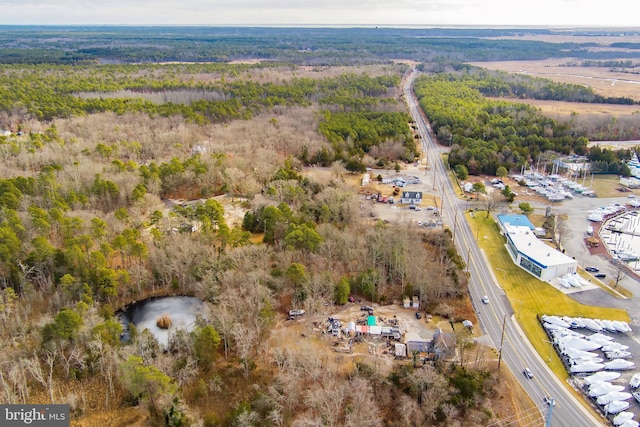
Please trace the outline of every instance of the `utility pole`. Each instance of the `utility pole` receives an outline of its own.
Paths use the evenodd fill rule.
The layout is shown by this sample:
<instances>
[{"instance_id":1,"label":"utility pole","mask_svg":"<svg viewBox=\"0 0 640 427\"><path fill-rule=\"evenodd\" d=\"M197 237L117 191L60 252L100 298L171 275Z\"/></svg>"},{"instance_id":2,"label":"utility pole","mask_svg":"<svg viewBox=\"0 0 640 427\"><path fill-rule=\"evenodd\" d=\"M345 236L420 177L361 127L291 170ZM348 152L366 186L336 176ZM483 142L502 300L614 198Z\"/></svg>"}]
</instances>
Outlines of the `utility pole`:
<instances>
[{"instance_id":1,"label":"utility pole","mask_svg":"<svg viewBox=\"0 0 640 427\"><path fill-rule=\"evenodd\" d=\"M551 425L552 414L553 408L555 404L555 401L553 397L550 397L548 405L549 410L548 411L545 423L545 427L550 427Z\"/></svg>"},{"instance_id":2,"label":"utility pole","mask_svg":"<svg viewBox=\"0 0 640 427\"><path fill-rule=\"evenodd\" d=\"M506 322L507 315L505 313L503 320L503 324L502 329L500 347L499 352L498 367L498 371L500 368L502 356L503 343L504 339Z\"/></svg>"}]
</instances>

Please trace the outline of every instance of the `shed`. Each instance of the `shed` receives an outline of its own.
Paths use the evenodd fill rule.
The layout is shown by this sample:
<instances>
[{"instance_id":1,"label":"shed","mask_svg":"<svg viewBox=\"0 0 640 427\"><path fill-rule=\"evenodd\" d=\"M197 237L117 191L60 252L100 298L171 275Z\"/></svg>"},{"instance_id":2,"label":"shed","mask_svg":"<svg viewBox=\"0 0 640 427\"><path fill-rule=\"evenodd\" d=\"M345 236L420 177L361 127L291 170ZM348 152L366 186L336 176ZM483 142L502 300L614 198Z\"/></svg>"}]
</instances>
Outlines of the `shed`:
<instances>
[{"instance_id":1,"label":"shed","mask_svg":"<svg viewBox=\"0 0 640 427\"><path fill-rule=\"evenodd\" d=\"M401 343L396 343L395 346L395 357L398 358L405 358L407 355L406 345Z\"/></svg>"},{"instance_id":2,"label":"shed","mask_svg":"<svg viewBox=\"0 0 640 427\"><path fill-rule=\"evenodd\" d=\"M420 307L419 300L418 296L413 296L412 300L413 302L413 307L414 309L418 309Z\"/></svg>"},{"instance_id":3,"label":"shed","mask_svg":"<svg viewBox=\"0 0 640 427\"><path fill-rule=\"evenodd\" d=\"M406 341L407 347L407 352L411 353L415 351L427 353L429 350L431 341L427 339L421 337L415 333L407 333Z\"/></svg>"},{"instance_id":4,"label":"shed","mask_svg":"<svg viewBox=\"0 0 640 427\"><path fill-rule=\"evenodd\" d=\"M403 298L403 307L406 308L410 308L411 306L411 301L408 297L404 297L406 298Z\"/></svg>"},{"instance_id":5,"label":"shed","mask_svg":"<svg viewBox=\"0 0 640 427\"><path fill-rule=\"evenodd\" d=\"M473 328L473 323L471 321L467 320L463 320L462 324L463 324L464 327L471 329Z\"/></svg>"},{"instance_id":6,"label":"shed","mask_svg":"<svg viewBox=\"0 0 640 427\"><path fill-rule=\"evenodd\" d=\"M407 351L411 353L414 351L423 352L425 353L428 352L430 340L420 339L413 339L409 341L407 341Z\"/></svg>"},{"instance_id":7,"label":"shed","mask_svg":"<svg viewBox=\"0 0 640 427\"><path fill-rule=\"evenodd\" d=\"M375 326L376 324L376 317L371 315L367 317L367 325L370 326Z\"/></svg>"}]
</instances>

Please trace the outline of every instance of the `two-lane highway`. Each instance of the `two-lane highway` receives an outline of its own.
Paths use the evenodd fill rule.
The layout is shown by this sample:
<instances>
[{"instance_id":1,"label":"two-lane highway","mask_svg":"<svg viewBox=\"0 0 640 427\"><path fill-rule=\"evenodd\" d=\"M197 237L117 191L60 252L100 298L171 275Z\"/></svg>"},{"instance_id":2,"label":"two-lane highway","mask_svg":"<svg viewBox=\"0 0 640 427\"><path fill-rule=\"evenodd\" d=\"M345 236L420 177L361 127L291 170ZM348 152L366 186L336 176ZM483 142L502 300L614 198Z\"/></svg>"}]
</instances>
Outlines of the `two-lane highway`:
<instances>
[{"instance_id":1,"label":"two-lane highway","mask_svg":"<svg viewBox=\"0 0 640 427\"><path fill-rule=\"evenodd\" d=\"M543 401L544 396L549 396L555 399L556 405L553 409L551 425L555 427L578 426L582 427L607 425L604 421L596 419L567 389L546 365L544 360L538 355L520 330L513 316L513 309L503 291L497 284L488 262L480 249L477 239L484 238L473 231L464 217L465 202L457 197L437 145L432 141L429 131L429 125L421 113L412 89L418 71L414 70L405 80L404 94L411 115L415 121L421 138L426 159L438 178L442 199L441 219L449 225L455 224L454 242L458 251L467 262L470 275L469 290L482 328L491 340L495 348L501 350L502 366L506 366L513 372L529 395L540 408L542 416L546 417L548 409ZM526 420L514 419L509 420L515 424L530 425ZM533 377L528 379L523 373L525 367L531 370ZM490 302L486 305L480 301L485 294Z\"/></svg>"}]
</instances>

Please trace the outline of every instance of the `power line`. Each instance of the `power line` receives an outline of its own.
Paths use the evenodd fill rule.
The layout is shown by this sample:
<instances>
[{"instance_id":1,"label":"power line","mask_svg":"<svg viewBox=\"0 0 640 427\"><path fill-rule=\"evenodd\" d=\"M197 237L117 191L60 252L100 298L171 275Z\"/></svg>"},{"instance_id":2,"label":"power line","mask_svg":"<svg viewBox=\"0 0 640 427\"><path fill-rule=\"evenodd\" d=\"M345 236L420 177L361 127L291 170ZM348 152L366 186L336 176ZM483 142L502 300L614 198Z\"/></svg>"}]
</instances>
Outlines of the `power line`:
<instances>
[{"instance_id":1,"label":"power line","mask_svg":"<svg viewBox=\"0 0 640 427\"><path fill-rule=\"evenodd\" d=\"M500 419L493 423L486 425L485 427L501 426L505 421L511 424L521 419L519 418L527 418L533 415L541 416L542 407L534 406L530 408L520 412L521 413L514 414L508 417Z\"/></svg>"}]
</instances>

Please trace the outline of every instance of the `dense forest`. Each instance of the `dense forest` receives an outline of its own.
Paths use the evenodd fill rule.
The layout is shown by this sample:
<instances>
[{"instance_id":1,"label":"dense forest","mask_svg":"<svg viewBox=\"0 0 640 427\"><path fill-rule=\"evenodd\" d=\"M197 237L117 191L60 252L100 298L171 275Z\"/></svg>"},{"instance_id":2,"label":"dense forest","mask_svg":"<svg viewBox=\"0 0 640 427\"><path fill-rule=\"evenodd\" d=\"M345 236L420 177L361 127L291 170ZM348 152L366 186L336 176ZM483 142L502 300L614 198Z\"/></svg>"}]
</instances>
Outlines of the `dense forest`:
<instances>
[{"instance_id":1,"label":"dense forest","mask_svg":"<svg viewBox=\"0 0 640 427\"><path fill-rule=\"evenodd\" d=\"M499 167L504 167L509 171L516 171L535 162L544 153L551 152L557 155L587 155L594 163L594 173L629 174L628 170L622 161L630 158L631 153L627 150L614 153L607 149L588 150L588 142L594 135L603 136L601 129L588 129L570 120L556 120L544 115L534 107L526 104L509 102L509 98L518 97L538 99L565 99L584 102L604 102L601 97L595 95L591 89L576 85L554 83L547 80L503 73L495 73L464 67L461 72L439 74L422 77L416 81L414 89L440 143L453 146L447 158L452 169L462 164L471 175L485 174L494 175ZM614 125L603 138L618 139L622 136ZM640 127L626 128L627 135L637 138L640 134ZM613 100L627 104L627 98ZM502 98L499 100L486 98L490 96Z\"/></svg>"},{"instance_id":2,"label":"dense forest","mask_svg":"<svg viewBox=\"0 0 640 427\"><path fill-rule=\"evenodd\" d=\"M26 63L30 64L49 63L67 64L90 63L186 62L225 62L237 60L249 60L283 61L300 65L343 65L372 64L395 59L411 60L424 62L455 61L519 60L574 57L589 59L638 58L640 54L634 45L624 45L619 50L597 49L596 43L555 43L527 40L525 36L538 35L584 35L593 37L612 34L606 30L486 29L426 28L422 29L398 28L251 28L212 27L53 27L0 26L0 62L5 64Z\"/></svg>"},{"instance_id":3,"label":"dense forest","mask_svg":"<svg viewBox=\"0 0 640 427\"><path fill-rule=\"evenodd\" d=\"M495 376L481 360L465 365L397 366L389 375L362 361L348 374L329 369L330 363L314 354L290 351L273 334L292 305L319 316L352 295L386 305L406 295L418 295L432 312L456 321L469 317L463 261L454 251L448 231L412 233L405 227L371 221L353 190L343 184L349 159L370 163L413 160L417 149L398 93L405 66L375 66L355 74L349 70L314 71L315 78L295 76L295 66L202 66L7 66L3 69L2 128L13 132L0 138L3 174L0 184L1 337L8 344L0 357L2 402L69 402L74 422L94 424L104 416L111 418L107 425L144 421L147 425L304 425L322 419L331 425L381 425L399 419L405 425L440 425L463 419L480 426L499 415L490 405L502 392ZM121 323L118 310L136 301L163 295L195 295L205 304L193 332L173 334L164 349L149 332ZM237 115L191 114L202 98L211 93L236 106ZM302 158L315 165L321 152L326 152L329 173L325 176L307 175ZM178 97L172 113L163 113L162 95ZM139 93L139 98L109 98L93 93ZM105 103L109 108L94 108L98 99ZM229 216L229 208L243 213Z\"/></svg>"}]
</instances>

